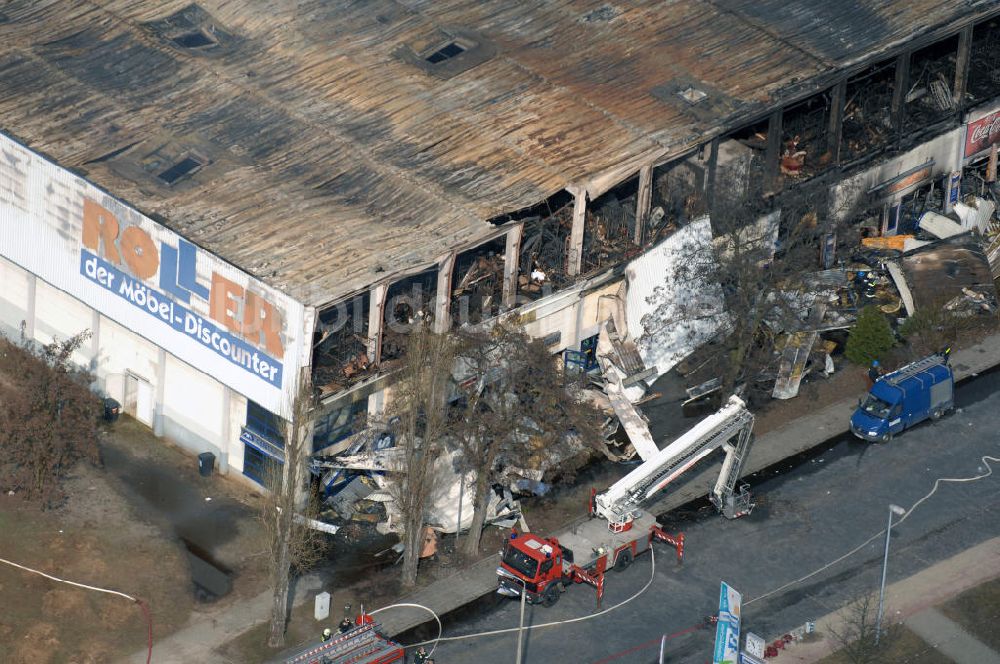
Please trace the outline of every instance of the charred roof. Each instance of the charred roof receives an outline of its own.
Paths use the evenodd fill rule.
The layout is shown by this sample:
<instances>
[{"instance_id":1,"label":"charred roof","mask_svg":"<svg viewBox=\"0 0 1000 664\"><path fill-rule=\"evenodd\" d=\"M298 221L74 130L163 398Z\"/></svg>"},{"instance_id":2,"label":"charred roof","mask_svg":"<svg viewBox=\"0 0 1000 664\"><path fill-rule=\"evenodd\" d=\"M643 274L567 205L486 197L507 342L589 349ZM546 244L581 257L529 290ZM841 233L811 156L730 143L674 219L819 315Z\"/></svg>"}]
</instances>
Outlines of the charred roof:
<instances>
[{"instance_id":1,"label":"charred roof","mask_svg":"<svg viewBox=\"0 0 1000 664\"><path fill-rule=\"evenodd\" d=\"M320 1L220 0L12 0L0 17L0 127L230 262L307 304L322 306L388 275L424 268L452 249L470 246L496 234L488 219L536 204L563 188L627 176L643 162L684 150L832 71L920 34L994 9L995 0L685 0L618 3L592 0L484 3L455 0Z\"/></svg>"}]
</instances>

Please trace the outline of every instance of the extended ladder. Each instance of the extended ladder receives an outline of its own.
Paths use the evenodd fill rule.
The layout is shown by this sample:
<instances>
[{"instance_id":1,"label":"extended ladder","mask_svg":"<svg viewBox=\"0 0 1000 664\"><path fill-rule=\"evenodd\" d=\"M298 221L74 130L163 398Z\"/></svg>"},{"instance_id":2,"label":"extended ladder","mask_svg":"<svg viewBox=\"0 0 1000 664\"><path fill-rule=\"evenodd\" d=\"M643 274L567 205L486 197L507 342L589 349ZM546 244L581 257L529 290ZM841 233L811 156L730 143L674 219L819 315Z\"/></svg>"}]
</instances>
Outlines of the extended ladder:
<instances>
[{"instance_id":1,"label":"extended ladder","mask_svg":"<svg viewBox=\"0 0 1000 664\"><path fill-rule=\"evenodd\" d=\"M896 385L900 382L906 379L923 372L933 367L944 364L944 358L939 354L934 354L911 363L881 378L891 385Z\"/></svg>"},{"instance_id":2,"label":"extended ladder","mask_svg":"<svg viewBox=\"0 0 1000 664\"><path fill-rule=\"evenodd\" d=\"M595 511L614 523L627 522L633 510L714 450L723 447L727 454L720 477L713 491L712 500L725 516L734 518L748 512L749 508L740 509L735 490L749 448L754 417L746 408L742 400L733 396L723 408L701 421L690 430L635 469L594 499ZM734 438L738 438L735 444L730 442Z\"/></svg>"}]
</instances>

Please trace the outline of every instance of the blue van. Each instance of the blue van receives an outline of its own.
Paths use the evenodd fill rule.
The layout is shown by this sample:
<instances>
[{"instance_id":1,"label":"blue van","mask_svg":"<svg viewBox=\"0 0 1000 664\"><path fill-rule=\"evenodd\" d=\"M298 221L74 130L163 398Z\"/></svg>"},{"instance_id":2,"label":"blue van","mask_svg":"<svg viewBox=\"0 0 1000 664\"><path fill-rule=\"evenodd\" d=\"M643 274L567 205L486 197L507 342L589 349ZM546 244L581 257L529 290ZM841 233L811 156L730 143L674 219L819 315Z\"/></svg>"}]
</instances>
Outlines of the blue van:
<instances>
[{"instance_id":1,"label":"blue van","mask_svg":"<svg viewBox=\"0 0 1000 664\"><path fill-rule=\"evenodd\" d=\"M935 420L953 408L954 377L945 354L936 354L912 363L876 381L851 418L850 425L853 434L867 441L888 441L896 434L928 418Z\"/></svg>"}]
</instances>

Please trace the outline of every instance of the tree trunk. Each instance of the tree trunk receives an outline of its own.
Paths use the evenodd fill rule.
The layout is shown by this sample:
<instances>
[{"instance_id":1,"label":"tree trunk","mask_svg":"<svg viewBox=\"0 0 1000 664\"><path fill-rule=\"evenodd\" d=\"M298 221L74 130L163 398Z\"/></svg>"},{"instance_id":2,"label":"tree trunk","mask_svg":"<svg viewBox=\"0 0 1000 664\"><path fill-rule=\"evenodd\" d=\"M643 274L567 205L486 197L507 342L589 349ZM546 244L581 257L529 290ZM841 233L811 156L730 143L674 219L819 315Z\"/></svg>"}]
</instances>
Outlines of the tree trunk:
<instances>
[{"instance_id":1,"label":"tree trunk","mask_svg":"<svg viewBox=\"0 0 1000 664\"><path fill-rule=\"evenodd\" d=\"M285 627L287 611L291 561L289 539L290 541L292 521L290 511L286 509L284 513L276 512L277 526L282 533L273 569L273 592L268 645L273 648L283 647L284 643Z\"/></svg>"},{"instance_id":2,"label":"tree trunk","mask_svg":"<svg viewBox=\"0 0 1000 664\"><path fill-rule=\"evenodd\" d=\"M407 524L404 540L405 547L402 568L402 583L405 588L413 588L416 584L418 565L423 543L423 519L415 520L416 526L412 523Z\"/></svg>"},{"instance_id":3,"label":"tree trunk","mask_svg":"<svg viewBox=\"0 0 1000 664\"><path fill-rule=\"evenodd\" d=\"M481 538L488 505L489 492L488 473L477 470L477 477L473 502L473 518L464 546L464 555L471 559L479 553Z\"/></svg>"}]
</instances>

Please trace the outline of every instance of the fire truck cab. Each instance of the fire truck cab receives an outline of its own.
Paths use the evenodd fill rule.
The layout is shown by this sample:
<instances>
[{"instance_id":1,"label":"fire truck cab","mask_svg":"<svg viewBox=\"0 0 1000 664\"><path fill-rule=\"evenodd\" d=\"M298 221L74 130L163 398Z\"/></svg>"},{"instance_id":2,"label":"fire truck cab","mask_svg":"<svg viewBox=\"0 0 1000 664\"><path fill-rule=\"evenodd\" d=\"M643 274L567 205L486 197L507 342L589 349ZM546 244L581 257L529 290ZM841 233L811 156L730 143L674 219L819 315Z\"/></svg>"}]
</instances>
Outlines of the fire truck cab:
<instances>
[{"instance_id":1,"label":"fire truck cab","mask_svg":"<svg viewBox=\"0 0 1000 664\"><path fill-rule=\"evenodd\" d=\"M566 574L569 570L564 568L564 563L573 564L573 552L560 546L556 538L544 539L530 533L519 535L515 530L505 543L498 569L498 593L512 597L520 597L523 582L526 601L550 606L556 602L564 586L569 580Z\"/></svg>"}]
</instances>

